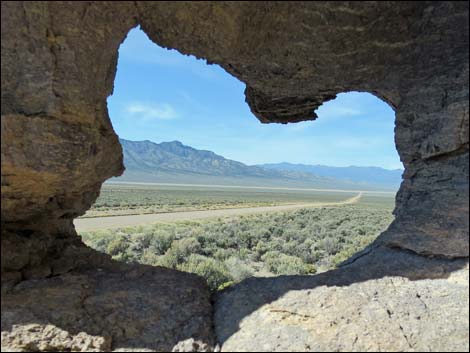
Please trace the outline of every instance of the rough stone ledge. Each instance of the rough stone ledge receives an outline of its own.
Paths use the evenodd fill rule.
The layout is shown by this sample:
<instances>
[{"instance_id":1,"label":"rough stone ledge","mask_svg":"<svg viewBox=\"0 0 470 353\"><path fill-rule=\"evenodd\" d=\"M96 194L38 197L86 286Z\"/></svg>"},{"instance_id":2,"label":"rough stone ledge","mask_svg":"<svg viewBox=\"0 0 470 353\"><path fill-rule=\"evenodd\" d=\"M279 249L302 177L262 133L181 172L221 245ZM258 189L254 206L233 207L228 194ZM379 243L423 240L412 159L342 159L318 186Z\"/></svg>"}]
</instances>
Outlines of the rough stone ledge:
<instances>
[{"instance_id":1,"label":"rough stone ledge","mask_svg":"<svg viewBox=\"0 0 470 353\"><path fill-rule=\"evenodd\" d=\"M454 260L431 258L414 254L409 251L378 246L349 264L339 269L313 276L286 276L271 278L251 278L217 295L214 306L216 334L223 351L440 351L468 351L469 339L468 302L468 258Z\"/></svg>"},{"instance_id":2,"label":"rough stone ledge","mask_svg":"<svg viewBox=\"0 0 470 353\"><path fill-rule=\"evenodd\" d=\"M2 350L146 350L209 351L215 349L215 333L223 351L245 351L404 350L462 350L468 342L468 259L444 259L417 255L409 250L389 248L376 243L339 269L312 276L284 276L272 278L251 278L212 297L213 307L205 283L198 276L157 267L117 263L104 256L101 265L84 263L69 272L42 279L2 283Z\"/></svg>"},{"instance_id":3,"label":"rough stone ledge","mask_svg":"<svg viewBox=\"0 0 470 353\"><path fill-rule=\"evenodd\" d=\"M99 268L78 270L44 279L22 281L13 286L3 283L1 301L1 327L2 351L107 351L111 350L184 351L212 351L214 346L212 311L209 292L203 279L195 275L157 267L121 264L110 261Z\"/></svg>"}]
</instances>

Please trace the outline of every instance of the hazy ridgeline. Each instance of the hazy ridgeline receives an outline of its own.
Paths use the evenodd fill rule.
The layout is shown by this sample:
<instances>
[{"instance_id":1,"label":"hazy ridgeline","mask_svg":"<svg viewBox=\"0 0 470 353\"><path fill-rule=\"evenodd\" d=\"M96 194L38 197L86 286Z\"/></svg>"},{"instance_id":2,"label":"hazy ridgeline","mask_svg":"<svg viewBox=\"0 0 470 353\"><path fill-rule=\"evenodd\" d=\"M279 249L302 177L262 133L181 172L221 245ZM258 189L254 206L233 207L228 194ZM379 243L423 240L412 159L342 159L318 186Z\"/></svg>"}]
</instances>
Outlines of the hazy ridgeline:
<instances>
[{"instance_id":1,"label":"hazy ridgeline","mask_svg":"<svg viewBox=\"0 0 470 353\"><path fill-rule=\"evenodd\" d=\"M195 273L205 278L213 291L252 276L262 276L304 274L310 274L331 269L373 241L392 221L393 198L364 196L358 204L345 206L302 209L295 211L222 218L211 220L164 223L113 230L106 230L82 233L83 240L90 246L98 250L112 255L116 260L162 266Z\"/></svg>"}]
</instances>

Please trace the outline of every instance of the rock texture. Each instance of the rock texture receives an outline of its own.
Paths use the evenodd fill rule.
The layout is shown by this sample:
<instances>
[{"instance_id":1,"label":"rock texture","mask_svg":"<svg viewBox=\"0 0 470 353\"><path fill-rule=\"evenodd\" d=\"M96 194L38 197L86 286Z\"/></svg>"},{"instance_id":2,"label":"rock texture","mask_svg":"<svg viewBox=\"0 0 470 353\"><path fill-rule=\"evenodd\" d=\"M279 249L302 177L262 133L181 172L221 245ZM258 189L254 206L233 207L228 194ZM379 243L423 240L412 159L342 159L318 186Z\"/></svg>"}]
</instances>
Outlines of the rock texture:
<instances>
[{"instance_id":1,"label":"rock texture","mask_svg":"<svg viewBox=\"0 0 470 353\"><path fill-rule=\"evenodd\" d=\"M215 303L215 324L217 337L225 352L238 351L311 351L315 352L342 351L469 351L469 299L468 268L465 261L430 260L403 251L378 248L345 268L314 276L289 276L273 278L252 278L220 294Z\"/></svg>"},{"instance_id":2,"label":"rock texture","mask_svg":"<svg viewBox=\"0 0 470 353\"><path fill-rule=\"evenodd\" d=\"M136 350L166 351L179 350L182 346L187 351L207 351L215 346L212 331L212 310L206 285L202 279L194 275L166 269L146 266L136 266L108 263L98 268L71 272L65 275L45 279L24 281L11 288L5 288L1 298L2 342L2 351L18 350L31 351L83 351Z\"/></svg>"},{"instance_id":3,"label":"rock texture","mask_svg":"<svg viewBox=\"0 0 470 353\"><path fill-rule=\"evenodd\" d=\"M123 172L121 149L107 114L106 99L112 92L119 46L130 29L138 24L158 44L217 63L246 84L246 100L254 114L263 122L288 122L316 118L314 109L340 92L354 90L371 92L382 98L396 109L396 141L398 150L406 169L405 178L397 198L396 221L381 240L420 253L451 257L468 255L468 179L468 131L469 127L468 100L468 2L408 2L397 5L393 2L342 3L338 2L124 2L117 4L110 2L2 2L2 212L2 229L42 230L42 222L50 225L47 233L64 234L60 229L64 223L85 212L96 198L103 180ZM20 266L2 262L2 269ZM14 239L8 238L5 245L15 243ZM30 266L30 261L25 261L23 268Z\"/></svg>"},{"instance_id":4,"label":"rock texture","mask_svg":"<svg viewBox=\"0 0 470 353\"><path fill-rule=\"evenodd\" d=\"M119 46L130 29L139 24L154 42L216 63L246 84L246 101L260 122L292 122L317 118L313 110L339 93L352 90L371 92L389 103L396 111L396 146L406 169L397 199L394 224L380 237L377 244L408 250L420 255L452 259L469 257L469 41L468 2L293 2L40 2L4 1L1 6L1 80L2 88L1 119L1 218L2 284L10 290L2 310L16 306L27 293L47 294L42 302L58 288L80 291L77 283L88 283L96 292L102 289L94 281L96 274L76 277L88 268L97 268L105 260L84 246L74 232L72 220L87 210L97 197L103 180L123 172L121 148L108 118L106 99L112 92ZM11 329L7 327L6 341L8 345L26 329L34 333L35 339L19 340L32 347L57 347L53 337L63 337L61 349L103 348L109 345L126 346L131 342L114 337L110 344L100 332L106 328L102 322L93 323L94 317L86 318L93 329L80 336L81 324L67 326L70 318L82 316L58 310L50 327L46 316L39 316L39 326L12 327L23 314L13 317ZM152 330L148 315L166 309L145 299L153 309L146 313L144 304L139 309L145 322L139 341ZM141 288L146 298L161 291L158 285L144 286L139 282L130 282ZM126 269L122 275L110 276L127 289ZM187 349L197 344L189 337L175 349ZM402 282L403 290L414 290L415 283ZM390 286L383 284L386 298L392 295ZM364 306L356 292L354 305ZM209 322L203 320L199 329L203 331ZM421 266L433 267L430 259ZM131 305L125 297L120 305ZM187 278L174 274L184 283ZM183 284L174 282L174 290ZM438 340L433 332L431 342ZM79 307L74 313L84 313Z\"/></svg>"}]
</instances>

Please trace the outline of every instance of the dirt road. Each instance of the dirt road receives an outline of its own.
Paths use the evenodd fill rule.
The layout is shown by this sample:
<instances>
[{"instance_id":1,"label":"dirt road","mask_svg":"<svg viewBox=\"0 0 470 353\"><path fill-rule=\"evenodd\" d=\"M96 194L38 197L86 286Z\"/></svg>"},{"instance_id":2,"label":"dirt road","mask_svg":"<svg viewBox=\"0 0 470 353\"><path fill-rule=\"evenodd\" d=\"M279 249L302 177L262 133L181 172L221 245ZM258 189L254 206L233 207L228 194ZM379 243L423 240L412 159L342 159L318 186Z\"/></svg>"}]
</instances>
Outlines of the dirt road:
<instances>
[{"instance_id":1,"label":"dirt road","mask_svg":"<svg viewBox=\"0 0 470 353\"><path fill-rule=\"evenodd\" d=\"M75 219L74 222L77 232L116 228L149 224L160 222L171 222L183 220L191 220L213 218L228 216L243 215L258 213L263 213L292 210L310 207L341 206L358 202L362 196L362 192L353 197L340 202L306 203L286 205L241 208L214 210L191 211L151 214L134 215L101 217L91 218Z\"/></svg>"}]
</instances>

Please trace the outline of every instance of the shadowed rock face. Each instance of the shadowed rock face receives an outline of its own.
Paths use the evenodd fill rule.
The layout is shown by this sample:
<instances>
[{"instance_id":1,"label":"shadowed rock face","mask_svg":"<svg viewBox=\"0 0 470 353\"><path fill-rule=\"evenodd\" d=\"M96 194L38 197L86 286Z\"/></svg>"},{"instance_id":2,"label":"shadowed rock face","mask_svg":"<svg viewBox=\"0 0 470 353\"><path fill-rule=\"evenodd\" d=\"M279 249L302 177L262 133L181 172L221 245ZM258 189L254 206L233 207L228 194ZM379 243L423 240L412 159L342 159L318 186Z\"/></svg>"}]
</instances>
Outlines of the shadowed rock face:
<instances>
[{"instance_id":1,"label":"shadowed rock face","mask_svg":"<svg viewBox=\"0 0 470 353\"><path fill-rule=\"evenodd\" d=\"M212 310L206 285L198 276L169 269L138 265L110 264L103 263L99 268L71 272L63 275L45 279L24 281L2 294L2 351L18 350L35 351L107 351L111 349L169 351L192 341L201 351L214 346L212 331Z\"/></svg>"},{"instance_id":2,"label":"shadowed rock face","mask_svg":"<svg viewBox=\"0 0 470 353\"><path fill-rule=\"evenodd\" d=\"M396 111L395 141L405 169L404 179L396 200L395 221L379 239L379 243L420 254L448 258L469 257L469 111L468 2L460 2L174 2L104 2L2 2L1 21L2 43L1 77L2 91L1 142L1 220L2 282L7 282L54 276L100 263L99 256L83 246L73 227L72 220L86 211L97 197L103 180L123 172L121 148L108 118L106 99L112 92L119 46L130 29L139 24L154 42L218 64L246 84L246 100L255 116L263 123L283 123L316 119L313 110L339 93L352 90L371 92L389 103Z\"/></svg>"},{"instance_id":3,"label":"shadowed rock face","mask_svg":"<svg viewBox=\"0 0 470 353\"><path fill-rule=\"evenodd\" d=\"M430 259L405 251L379 247L345 267L313 276L287 276L272 278L251 278L219 294L215 303L215 330L223 351L229 352L238 351L307 351L320 352L343 351L347 352L418 351L467 351L469 341L468 304L468 262L463 259L452 260Z\"/></svg>"}]
</instances>

